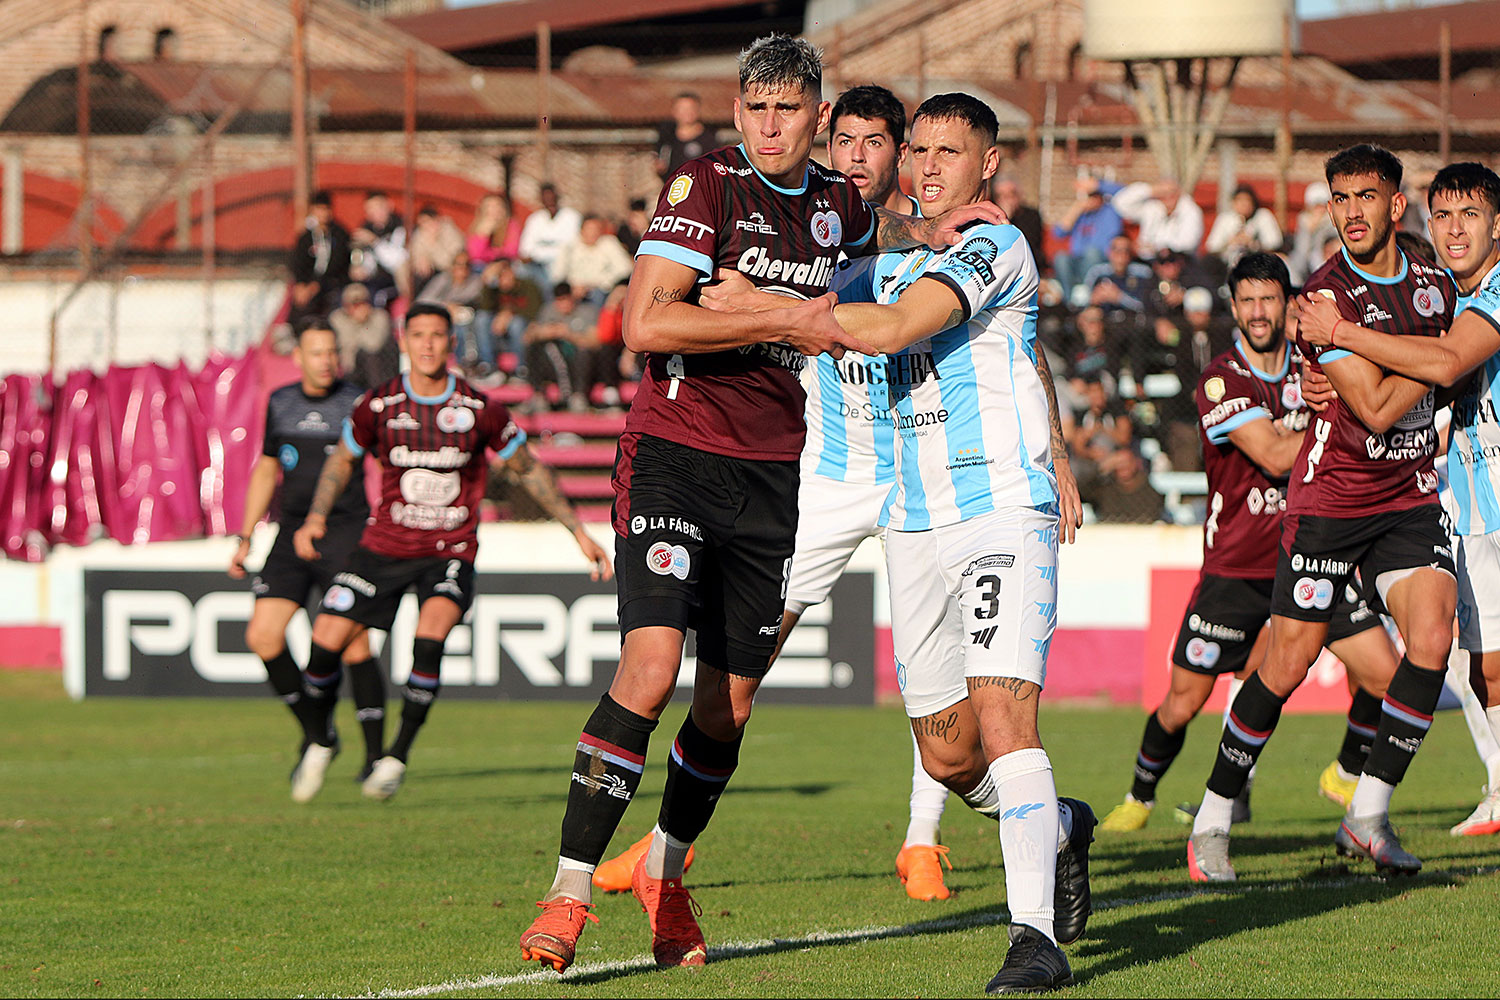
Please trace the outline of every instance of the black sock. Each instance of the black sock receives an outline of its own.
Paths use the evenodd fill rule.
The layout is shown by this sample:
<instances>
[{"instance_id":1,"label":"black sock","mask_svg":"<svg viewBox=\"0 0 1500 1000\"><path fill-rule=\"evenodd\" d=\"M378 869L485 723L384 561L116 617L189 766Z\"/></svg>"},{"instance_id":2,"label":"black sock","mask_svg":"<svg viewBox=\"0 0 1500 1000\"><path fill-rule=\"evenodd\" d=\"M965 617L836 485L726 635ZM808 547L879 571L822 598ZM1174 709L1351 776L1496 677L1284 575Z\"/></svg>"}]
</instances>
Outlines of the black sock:
<instances>
[{"instance_id":1,"label":"black sock","mask_svg":"<svg viewBox=\"0 0 1500 1000\"><path fill-rule=\"evenodd\" d=\"M334 736L332 726L333 715L338 698L338 687L343 674L339 651L330 650L313 641L304 678L301 703L306 707L302 716L305 735L309 741L325 745L332 745Z\"/></svg>"},{"instance_id":2,"label":"black sock","mask_svg":"<svg viewBox=\"0 0 1500 1000\"><path fill-rule=\"evenodd\" d=\"M386 690L381 665L373 657L363 661L347 665L356 711L356 718L362 728L366 749L366 761L370 762L383 755L383 740L386 699Z\"/></svg>"},{"instance_id":3,"label":"black sock","mask_svg":"<svg viewBox=\"0 0 1500 1000\"><path fill-rule=\"evenodd\" d=\"M440 691L440 668L443 652L444 641L417 637L413 643L413 665L409 681L402 687L403 703L399 732L387 754L405 763L416 735L425 722L430 708Z\"/></svg>"},{"instance_id":4,"label":"black sock","mask_svg":"<svg viewBox=\"0 0 1500 1000\"><path fill-rule=\"evenodd\" d=\"M1250 771L1277 723L1286 699L1271 692L1256 673L1246 681L1234 701L1222 735L1218 753L1207 786L1210 791L1227 798L1235 798L1243 791Z\"/></svg>"},{"instance_id":5,"label":"black sock","mask_svg":"<svg viewBox=\"0 0 1500 1000\"><path fill-rule=\"evenodd\" d=\"M1347 775L1358 776L1363 769L1380 721L1382 700L1361 688L1356 688L1347 717L1347 728L1338 758L1338 763Z\"/></svg>"},{"instance_id":6,"label":"black sock","mask_svg":"<svg viewBox=\"0 0 1500 1000\"><path fill-rule=\"evenodd\" d=\"M562 830L560 856L585 865L598 865L639 784L650 736L657 722L626 710L606 693L584 726L577 747Z\"/></svg>"},{"instance_id":7,"label":"black sock","mask_svg":"<svg viewBox=\"0 0 1500 1000\"><path fill-rule=\"evenodd\" d=\"M727 743L710 738L697 727L690 711L674 742L668 764L668 772L659 819L661 829L675 839L687 843L694 842L707 825L719 798L736 768L743 735Z\"/></svg>"},{"instance_id":8,"label":"black sock","mask_svg":"<svg viewBox=\"0 0 1500 1000\"><path fill-rule=\"evenodd\" d=\"M1363 770L1367 774L1393 785L1399 784L1431 724L1432 716L1443 687L1445 668L1431 669L1418 667L1404 656L1387 689L1376 734Z\"/></svg>"},{"instance_id":9,"label":"black sock","mask_svg":"<svg viewBox=\"0 0 1500 1000\"><path fill-rule=\"evenodd\" d=\"M1157 712L1148 717L1138 754L1131 794L1137 801L1148 804L1154 802L1157 784L1164 775L1182 749L1185 739L1185 728L1175 733L1169 732L1161 725Z\"/></svg>"},{"instance_id":10,"label":"black sock","mask_svg":"<svg viewBox=\"0 0 1500 1000\"><path fill-rule=\"evenodd\" d=\"M307 723L305 719L309 706L303 695L303 679L302 674L288 648L283 647L282 651L272 658L263 661L266 667L270 686L276 694L287 706L301 727L306 731Z\"/></svg>"}]
</instances>

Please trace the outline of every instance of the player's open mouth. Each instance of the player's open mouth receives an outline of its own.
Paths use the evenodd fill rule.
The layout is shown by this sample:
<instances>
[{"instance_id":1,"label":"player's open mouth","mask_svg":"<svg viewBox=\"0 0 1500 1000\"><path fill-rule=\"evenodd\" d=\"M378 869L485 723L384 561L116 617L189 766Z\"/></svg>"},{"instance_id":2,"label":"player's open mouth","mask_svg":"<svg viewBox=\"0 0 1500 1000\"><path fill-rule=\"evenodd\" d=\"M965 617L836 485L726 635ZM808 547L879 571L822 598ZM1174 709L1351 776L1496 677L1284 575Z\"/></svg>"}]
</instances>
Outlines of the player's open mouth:
<instances>
[{"instance_id":1,"label":"player's open mouth","mask_svg":"<svg viewBox=\"0 0 1500 1000\"><path fill-rule=\"evenodd\" d=\"M1352 240L1358 240L1364 237L1368 233L1369 227L1365 224L1359 223L1345 225L1345 234Z\"/></svg>"},{"instance_id":2,"label":"player's open mouth","mask_svg":"<svg viewBox=\"0 0 1500 1000\"><path fill-rule=\"evenodd\" d=\"M928 202L935 201L941 194L943 189L940 185L928 184L924 184L921 189L921 199Z\"/></svg>"},{"instance_id":3,"label":"player's open mouth","mask_svg":"<svg viewBox=\"0 0 1500 1000\"><path fill-rule=\"evenodd\" d=\"M1455 259L1463 257L1469 251L1469 245L1464 243L1455 244L1451 243L1446 246L1447 252L1449 257Z\"/></svg>"}]
</instances>

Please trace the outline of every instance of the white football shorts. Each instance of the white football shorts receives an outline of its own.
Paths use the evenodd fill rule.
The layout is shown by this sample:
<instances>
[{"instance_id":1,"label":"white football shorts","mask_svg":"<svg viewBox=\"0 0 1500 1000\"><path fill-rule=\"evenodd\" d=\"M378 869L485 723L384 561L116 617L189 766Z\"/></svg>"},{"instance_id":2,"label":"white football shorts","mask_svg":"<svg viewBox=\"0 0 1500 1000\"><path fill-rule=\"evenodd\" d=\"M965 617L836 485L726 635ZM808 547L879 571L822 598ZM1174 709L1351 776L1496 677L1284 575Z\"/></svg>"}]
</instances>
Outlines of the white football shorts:
<instances>
[{"instance_id":1,"label":"white football shorts","mask_svg":"<svg viewBox=\"0 0 1500 1000\"><path fill-rule=\"evenodd\" d=\"M865 538L879 535L883 530L878 523L892 484L876 485L838 481L810 472L804 467L798 494L799 513L794 553L787 586L787 600L805 607L823 603L844 571L853 553Z\"/></svg>"},{"instance_id":2,"label":"white football shorts","mask_svg":"<svg viewBox=\"0 0 1500 1000\"><path fill-rule=\"evenodd\" d=\"M908 717L919 718L938 713L968 696L966 677L1017 677L1043 686L1048 652L1056 621L1058 517L1055 512L1012 506L947 526L919 532L887 531L886 542L894 648L899 684Z\"/></svg>"},{"instance_id":3,"label":"white football shorts","mask_svg":"<svg viewBox=\"0 0 1500 1000\"><path fill-rule=\"evenodd\" d=\"M1500 651L1500 531L1482 535L1458 536L1456 552L1457 560L1459 645L1472 654Z\"/></svg>"}]
</instances>

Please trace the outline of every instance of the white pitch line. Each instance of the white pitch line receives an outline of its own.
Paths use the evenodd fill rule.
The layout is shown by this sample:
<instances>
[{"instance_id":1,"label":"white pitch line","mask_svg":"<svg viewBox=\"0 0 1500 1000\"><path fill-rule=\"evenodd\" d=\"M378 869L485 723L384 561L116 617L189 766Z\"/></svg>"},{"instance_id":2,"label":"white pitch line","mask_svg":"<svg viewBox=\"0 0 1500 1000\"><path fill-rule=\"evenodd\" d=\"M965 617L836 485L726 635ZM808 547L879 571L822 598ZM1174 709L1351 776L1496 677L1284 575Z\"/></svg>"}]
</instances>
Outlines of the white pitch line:
<instances>
[{"instance_id":1,"label":"white pitch line","mask_svg":"<svg viewBox=\"0 0 1500 1000\"><path fill-rule=\"evenodd\" d=\"M774 951L788 951L803 947L886 939L962 930L1008 923L1008 912L990 912L897 925L878 926L841 931L816 931L801 937L728 942L708 948L708 960L715 961ZM548 969L508 975L486 975L403 989L388 989L357 996L390 1000L540 982L564 983L598 974L621 973L656 967L652 956L641 955L624 960L575 964L565 976ZM1286 892L1313 887L1304 881L1269 885L1237 884L1206 888L1186 888L1130 898L1101 900L1094 905L1093 913L1197 897ZM1320 889L1334 889L1369 883L1374 876L1366 875L1316 881L1313 885ZM1490 874L1500 870L1500 866L1484 866L1462 871L1429 871L1426 876Z\"/></svg>"}]
</instances>

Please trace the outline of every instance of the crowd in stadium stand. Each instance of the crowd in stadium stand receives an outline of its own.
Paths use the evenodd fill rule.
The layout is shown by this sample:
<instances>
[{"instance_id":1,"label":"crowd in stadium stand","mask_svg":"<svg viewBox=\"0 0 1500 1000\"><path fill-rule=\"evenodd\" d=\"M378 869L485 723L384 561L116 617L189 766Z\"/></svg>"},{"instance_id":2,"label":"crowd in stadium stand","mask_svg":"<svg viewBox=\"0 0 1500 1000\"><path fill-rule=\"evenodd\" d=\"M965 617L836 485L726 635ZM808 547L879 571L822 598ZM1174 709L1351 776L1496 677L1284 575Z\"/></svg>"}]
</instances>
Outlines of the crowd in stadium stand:
<instances>
[{"instance_id":1,"label":"crowd in stadium stand","mask_svg":"<svg viewBox=\"0 0 1500 1000\"><path fill-rule=\"evenodd\" d=\"M1239 256L1260 250L1280 253L1299 282L1338 247L1325 209L1329 191L1321 182L1308 186L1292 232L1284 230L1249 185L1241 185L1208 227L1203 209L1173 181L1121 185L1081 172L1072 205L1049 228L1012 178L997 174L989 191L1030 243L1043 275L1037 333L1058 380L1059 400L1081 492L1100 521L1148 522L1172 516L1151 474L1202 471L1193 392L1204 364L1233 344L1234 328L1224 278ZM621 218L574 208L553 184L542 185L539 206L519 221L503 194L485 195L474 208L472 220L453 220L432 204L421 206L409 231L384 192L369 192L362 223L350 233L332 218L330 199L320 192L293 253L292 322L312 312L330 314L348 374L363 385L394 376L398 362L390 310L412 300L442 303L455 317L457 362L476 386L530 388L516 407L522 414L558 410L619 412L639 371L621 336L623 298L636 248L649 222L648 202L636 198ZM705 149L698 100L686 93L674 101L674 119L661 127L655 165L661 177ZM1420 213L1413 211L1406 228L1420 232Z\"/></svg>"}]
</instances>

